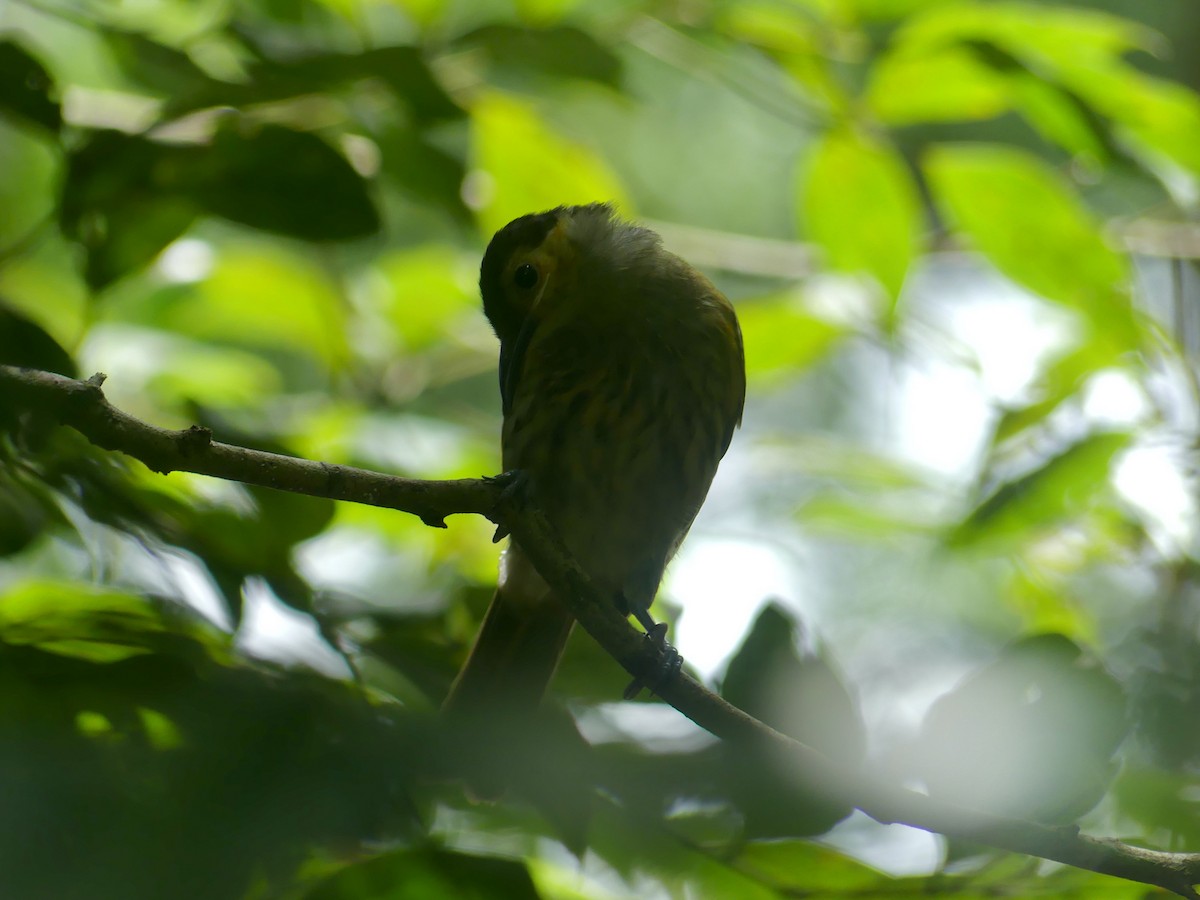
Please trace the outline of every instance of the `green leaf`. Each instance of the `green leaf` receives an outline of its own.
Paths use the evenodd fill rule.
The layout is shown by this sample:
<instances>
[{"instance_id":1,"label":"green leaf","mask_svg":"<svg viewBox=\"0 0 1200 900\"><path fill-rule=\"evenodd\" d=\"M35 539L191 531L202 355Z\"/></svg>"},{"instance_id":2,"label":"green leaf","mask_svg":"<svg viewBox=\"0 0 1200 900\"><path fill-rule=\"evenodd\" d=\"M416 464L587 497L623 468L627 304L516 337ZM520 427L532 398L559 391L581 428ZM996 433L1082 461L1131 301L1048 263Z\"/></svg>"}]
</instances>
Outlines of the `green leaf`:
<instances>
[{"instance_id":1,"label":"green leaf","mask_svg":"<svg viewBox=\"0 0 1200 900\"><path fill-rule=\"evenodd\" d=\"M205 211L258 228L307 240L340 240L366 236L379 230L379 218L364 182L343 157L317 136L274 125L267 125L244 134L231 126L220 129L211 146L172 145L111 131L99 132L71 156L61 215L63 231L88 249L86 277L92 287L102 287L153 260L161 250L182 234L200 212Z\"/></svg>"},{"instance_id":2,"label":"green leaf","mask_svg":"<svg viewBox=\"0 0 1200 900\"><path fill-rule=\"evenodd\" d=\"M65 582L29 581L10 587L0 599L0 641L15 645L33 645L54 653L102 662L114 661L150 651L143 643L145 634L163 631L164 625L156 608L149 601L134 595Z\"/></svg>"},{"instance_id":3,"label":"green leaf","mask_svg":"<svg viewBox=\"0 0 1200 900\"><path fill-rule=\"evenodd\" d=\"M405 849L385 854L346 867L303 895L303 900L422 900L439 897L469 900L537 900L539 895L524 863L495 857L486 857L435 849L415 850Z\"/></svg>"},{"instance_id":4,"label":"green leaf","mask_svg":"<svg viewBox=\"0 0 1200 900\"><path fill-rule=\"evenodd\" d=\"M1152 50L1161 44L1161 35L1141 24L1100 11L999 0L999 2L942 4L911 20L897 34L896 43L907 48L927 50L960 42L985 41L997 44L1018 58L1055 67L1089 61L1093 63L1111 60L1130 50Z\"/></svg>"},{"instance_id":5,"label":"green leaf","mask_svg":"<svg viewBox=\"0 0 1200 900\"><path fill-rule=\"evenodd\" d=\"M898 537L920 535L933 530L934 524L918 520L910 509L893 511L884 506L877 495L869 497L849 497L840 492L824 492L807 499L797 512L797 520L801 522L807 533L819 533L863 539L879 539L891 541Z\"/></svg>"},{"instance_id":6,"label":"green leaf","mask_svg":"<svg viewBox=\"0 0 1200 900\"><path fill-rule=\"evenodd\" d=\"M1105 163L1125 156L1124 152L1114 143L1108 122L1103 121L1094 108L1074 92L1030 73L1021 73L1010 76L1014 104L1033 128L1047 140L1059 145L1069 153Z\"/></svg>"},{"instance_id":7,"label":"green leaf","mask_svg":"<svg viewBox=\"0 0 1200 900\"><path fill-rule=\"evenodd\" d=\"M781 732L849 765L862 756L865 737L857 706L839 675L826 659L811 650L802 653L798 647L804 630L791 614L777 603L771 602L764 606L729 664L721 684L721 694L730 702Z\"/></svg>"},{"instance_id":8,"label":"green leaf","mask_svg":"<svg viewBox=\"0 0 1200 900\"><path fill-rule=\"evenodd\" d=\"M827 897L850 896L868 897L873 889L880 897L887 896L897 883L871 868L833 849L809 841L793 841L750 842L738 853L736 860L739 865L763 878L783 891Z\"/></svg>"},{"instance_id":9,"label":"green leaf","mask_svg":"<svg viewBox=\"0 0 1200 900\"><path fill-rule=\"evenodd\" d=\"M622 67L620 58L591 34L572 27L526 28L502 24L490 24L464 34L455 43L464 47L482 50L495 64L504 69L546 76L556 83L571 78L592 80L615 88L620 86Z\"/></svg>"},{"instance_id":10,"label":"green leaf","mask_svg":"<svg viewBox=\"0 0 1200 900\"><path fill-rule=\"evenodd\" d=\"M327 278L316 263L282 247L249 244L221 255L208 279L184 300L164 312L163 324L194 337L213 339L237 346L288 349L335 368L344 363L349 353L344 319L345 311Z\"/></svg>"},{"instance_id":11,"label":"green leaf","mask_svg":"<svg viewBox=\"0 0 1200 900\"><path fill-rule=\"evenodd\" d=\"M1170 770L1148 767L1143 763L1130 765L1123 770L1113 786L1120 813L1138 822L1148 834L1167 829L1174 839L1174 845L1190 847L1200 842L1200 779L1192 768L1185 764ZM1167 711L1173 717L1183 716L1182 720L1194 736L1195 704L1189 710L1181 704ZM1179 687L1177 683L1171 687L1171 693L1179 693ZM1153 697L1155 703L1161 702L1162 697ZM1195 743L1188 748L1194 753Z\"/></svg>"},{"instance_id":12,"label":"green leaf","mask_svg":"<svg viewBox=\"0 0 1200 900\"><path fill-rule=\"evenodd\" d=\"M1021 618L1025 631L1034 633L1051 632L1062 634L1075 641L1094 644L1098 641L1098 630L1091 606L1083 603L1070 592L1070 584L1031 567L1014 567L1004 586L1003 599Z\"/></svg>"},{"instance_id":13,"label":"green leaf","mask_svg":"<svg viewBox=\"0 0 1200 900\"><path fill-rule=\"evenodd\" d=\"M725 6L717 23L717 28L735 39L783 57L817 53L822 42L822 30L809 11L775 3L744 2Z\"/></svg>"},{"instance_id":14,"label":"green leaf","mask_svg":"<svg viewBox=\"0 0 1200 900\"><path fill-rule=\"evenodd\" d=\"M384 127L372 135L376 142L382 159L381 174L395 183L417 200L434 204L449 213L456 221L469 222L471 217L462 199L462 187L466 169L463 159L435 145L420 132L402 125Z\"/></svg>"},{"instance_id":15,"label":"green leaf","mask_svg":"<svg viewBox=\"0 0 1200 900\"><path fill-rule=\"evenodd\" d=\"M916 470L849 440L812 435L801 437L789 434L784 440L760 439L759 445L764 453L760 466L763 470L782 474L800 473L806 477L847 483L851 486L860 486L873 492L897 489L930 487L930 481Z\"/></svg>"},{"instance_id":16,"label":"green leaf","mask_svg":"<svg viewBox=\"0 0 1200 900\"><path fill-rule=\"evenodd\" d=\"M106 28L101 33L109 56L129 79L139 87L155 96L173 98L192 95L205 91L220 91L225 87L223 83L215 80L199 67L187 53L134 31Z\"/></svg>"},{"instance_id":17,"label":"green leaf","mask_svg":"<svg viewBox=\"0 0 1200 900\"><path fill-rule=\"evenodd\" d=\"M851 0L853 6L861 18L866 21L875 20L884 21L905 18L919 13L929 8L960 3L962 0Z\"/></svg>"},{"instance_id":18,"label":"green leaf","mask_svg":"<svg viewBox=\"0 0 1200 900\"><path fill-rule=\"evenodd\" d=\"M979 505L948 537L952 546L969 546L988 541L1021 539L1031 533L1049 530L1085 512L1094 500L1108 491L1110 467L1115 456L1128 446L1132 436L1124 432L1093 434L1051 457L1029 474L1004 484Z\"/></svg>"},{"instance_id":19,"label":"green leaf","mask_svg":"<svg viewBox=\"0 0 1200 900\"><path fill-rule=\"evenodd\" d=\"M1066 400L1075 394L1092 375L1121 363L1119 349L1106 342L1093 340L1085 342L1054 360L1039 377L1036 387L1036 399L1026 405L1004 410L996 426L992 441L994 446L1041 424Z\"/></svg>"},{"instance_id":20,"label":"green leaf","mask_svg":"<svg viewBox=\"0 0 1200 900\"><path fill-rule=\"evenodd\" d=\"M721 686L722 697L765 723L850 767L859 763L864 752L865 732L856 702L829 661L813 651L801 653L798 646L800 626L781 606L772 602L764 607L730 663ZM745 818L744 833L750 838L796 836L823 833L852 811L851 806L831 800L816 786L770 757L760 758L757 749L736 742L723 749L733 760L729 774L731 795Z\"/></svg>"},{"instance_id":21,"label":"green leaf","mask_svg":"<svg viewBox=\"0 0 1200 900\"><path fill-rule=\"evenodd\" d=\"M1076 93L1119 127L1124 135L1154 154L1161 154L1200 176L1200 96L1184 85L1151 77L1128 65L1116 64L1104 67L1081 67L1065 72L1061 77Z\"/></svg>"},{"instance_id":22,"label":"green leaf","mask_svg":"<svg viewBox=\"0 0 1200 900\"><path fill-rule=\"evenodd\" d=\"M1011 108L1011 93L1008 79L983 64L971 53L961 48L951 47L928 53L890 53L873 65L865 98L871 110L882 122L895 126L903 126L926 122L973 121L994 118Z\"/></svg>"},{"instance_id":23,"label":"green leaf","mask_svg":"<svg viewBox=\"0 0 1200 900\"><path fill-rule=\"evenodd\" d=\"M740 303L738 309L738 316L746 349L747 375L752 382L778 383L824 358L845 332L842 327L803 311L788 297L777 297Z\"/></svg>"},{"instance_id":24,"label":"green leaf","mask_svg":"<svg viewBox=\"0 0 1200 900\"><path fill-rule=\"evenodd\" d=\"M844 130L829 132L817 145L800 184L801 228L824 250L831 269L872 274L894 302L898 297L921 237L921 206L915 185L901 157L893 149L854 132Z\"/></svg>"},{"instance_id":25,"label":"green leaf","mask_svg":"<svg viewBox=\"0 0 1200 900\"><path fill-rule=\"evenodd\" d=\"M471 108L473 129L472 154L475 168L484 176L473 204L484 232L489 235L516 217L566 204L613 201L626 214L632 213L632 207L618 178L608 165L592 150L555 132L528 103L497 91L480 94Z\"/></svg>"},{"instance_id":26,"label":"green leaf","mask_svg":"<svg viewBox=\"0 0 1200 900\"><path fill-rule=\"evenodd\" d=\"M405 345L412 349L424 349L444 339L462 314L468 310L476 314L477 294L475 283L477 263L465 267L462 258L450 249L440 245L428 245L396 253L383 260L380 267L388 283L390 298L385 312Z\"/></svg>"},{"instance_id":27,"label":"green leaf","mask_svg":"<svg viewBox=\"0 0 1200 900\"><path fill-rule=\"evenodd\" d=\"M1184 85L1150 76L1124 61L1122 55L1133 50L1161 52L1164 36L1138 23L1101 12L1078 9L1059 9L1024 2L980 4L960 4L939 9L917 18L897 34L896 45L905 56L918 56L958 44L970 46L995 66L1010 73L1024 97L1018 102L1033 126L1074 152L1095 142L1080 130L1096 131L1099 123L1081 120L1079 113L1086 106L1119 126L1122 136L1153 154L1162 154L1195 173L1200 173L1200 96ZM1065 103L1047 95L1058 90L1071 100Z\"/></svg>"},{"instance_id":28,"label":"green leaf","mask_svg":"<svg viewBox=\"0 0 1200 900\"><path fill-rule=\"evenodd\" d=\"M123 336L131 349L140 345L144 338L147 348L157 346L164 357L160 368L147 382L148 391L163 407L179 409L191 404L221 408L260 409L279 395L284 387L282 373L269 359L258 353L213 343L189 340L181 336L174 341L166 332L155 330L138 334L131 331Z\"/></svg>"},{"instance_id":29,"label":"green leaf","mask_svg":"<svg viewBox=\"0 0 1200 900\"><path fill-rule=\"evenodd\" d=\"M63 232L83 246L87 253L85 279L92 288L100 288L152 261L162 249L182 234L191 224L200 208L181 193L185 167L178 148L113 131L98 131L70 155L60 215Z\"/></svg>"},{"instance_id":30,"label":"green leaf","mask_svg":"<svg viewBox=\"0 0 1200 900\"><path fill-rule=\"evenodd\" d=\"M218 106L244 107L280 101L309 94L325 94L342 85L369 81L386 86L395 97L407 105L413 121L425 125L463 117L463 111L446 92L434 76L419 50L415 47L393 46L372 49L359 53L325 53L286 59L261 58L248 67L246 82L239 84L228 84L205 78L192 79L171 94L167 114L174 116L193 110Z\"/></svg>"},{"instance_id":31,"label":"green leaf","mask_svg":"<svg viewBox=\"0 0 1200 900\"><path fill-rule=\"evenodd\" d=\"M932 706L923 723L917 765L931 795L970 808L1046 822L1069 822L1091 808L1101 797L1116 770L1109 762L1127 730L1124 691L1111 675L1064 635L1050 633L1022 639L1005 648L998 659L969 676Z\"/></svg>"},{"instance_id":32,"label":"green leaf","mask_svg":"<svg viewBox=\"0 0 1200 900\"><path fill-rule=\"evenodd\" d=\"M0 111L6 112L55 132L62 126L61 112L57 100L52 98L55 84L46 69L18 43L12 40L0 41Z\"/></svg>"},{"instance_id":33,"label":"green leaf","mask_svg":"<svg viewBox=\"0 0 1200 900\"><path fill-rule=\"evenodd\" d=\"M76 377L77 372L75 363L68 352L48 333L38 324L0 298L0 363L33 368L54 372L69 377Z\"/></svg>"},{"instance_id":34,"label":"green leaf","mask_svg":"<svg viewBox=\"0 0 1200 900\"><path fill-rule=\"evenodd\" d=\"M0 465L0 557L10 556L23 550L44 533L51 523L60 523L63 518L56 504L57 499L40 484L32 479L27 481L12 476L7 472L8 465ZM9 411L0 400L0 429L9 427L8 415Z\"/></svg>"},{"instance_id":35,"label":"green leaf","mask_svg":"<svg viewBox=\"0 0 1200 900\"><path fill-rule=\"evenodd\" d=\"M249 485L247 489L254 498L258 507L257 522L261 545L268 556L273 555L286 559L296 544L320 534L332 521L336 505L333 500Z\"/></svg>"},{"instance_id":36,"label":"green leaf","mask_svg":"<svg viewBox=\"0 0 1200 900\"><path fill-rule=\"evenodd\" d=\"M380 220L363 178L354 170L346 159L318 136L268 124L245 134L235 128L221 128L209 149L186 153L184 178L186 194L201 208L236 222L272 232L311 241L343 240L368 236L379 230Z\"/></svg>"},{"instance_id":37,"label":"green leaf","mask_svg":"<svg viewBox=\"0 0 1200 900\"><path fill-rule=\"evenodd\" d=\"M938 203L950 220L1001 272L1040 295L1081 311L1095 326L1121 343L1131 344L1135 332L1128 294L1129 267L1125 258L1107 245L1099 228L1066 180L1044 163L1024 151L1004 146L958 144L935 147L924 158L924 167Z\"/></svg>"}]
</instances>

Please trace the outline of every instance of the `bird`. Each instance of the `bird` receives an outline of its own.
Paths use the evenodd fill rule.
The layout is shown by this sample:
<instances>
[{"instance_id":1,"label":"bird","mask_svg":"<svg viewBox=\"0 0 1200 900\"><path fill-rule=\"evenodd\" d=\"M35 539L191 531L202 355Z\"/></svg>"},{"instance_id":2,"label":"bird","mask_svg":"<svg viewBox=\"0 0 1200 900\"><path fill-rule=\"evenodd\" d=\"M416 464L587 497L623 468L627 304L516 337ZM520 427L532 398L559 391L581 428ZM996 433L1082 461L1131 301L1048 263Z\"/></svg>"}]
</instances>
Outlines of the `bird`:
<instances>
[{"instance_id":1,"label":"bird","mask_svg":"<svg viewBox=\"0 0 1200 900\"><path fill-rule=\"evenodd\" d=\"M619 218L610 204L567 205L517 218L496 232L483 255L479 279L483 310L499 340L503 470L520 475L523 486L580 567L625 615L632 615L650 632L657 629L648 612L666 567L687 534L742 417L745 395L745 367L742 335L733 306L708 278L664 248L657 233ZM538 708L556 669L574 622L568 608L555 596L516 542L511 541L501 559L498 585L473 646L442 706L444 714L484 716L512 727Z\"/></svg>"}]
</instances>

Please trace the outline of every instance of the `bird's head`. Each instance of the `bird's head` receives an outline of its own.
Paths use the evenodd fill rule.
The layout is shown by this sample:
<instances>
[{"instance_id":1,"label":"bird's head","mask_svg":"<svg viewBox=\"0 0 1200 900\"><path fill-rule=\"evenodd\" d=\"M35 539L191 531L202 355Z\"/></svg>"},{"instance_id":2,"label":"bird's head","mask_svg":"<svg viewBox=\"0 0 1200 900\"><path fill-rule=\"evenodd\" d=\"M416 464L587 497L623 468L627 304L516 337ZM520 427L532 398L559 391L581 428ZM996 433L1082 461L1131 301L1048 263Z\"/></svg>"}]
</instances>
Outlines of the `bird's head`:
<instances>
[{"instance_id":1,"label":"bird's head","mask_svg":"<svg viewBox=\"0 0 1200 900\"><path fill-rule=\"evenodd\" d=\"M659 240L652 232L618 220L611 206L603 203L580 206L565 206L515 219L494 235L482 259L480 282L484 311L502 344L515 342L533 318L543 318L553 310L571 302L587 303L589 297L614 296L613 283L637 270L638 260L652 258L659 249Z\"/></svg>"}]
</instances>

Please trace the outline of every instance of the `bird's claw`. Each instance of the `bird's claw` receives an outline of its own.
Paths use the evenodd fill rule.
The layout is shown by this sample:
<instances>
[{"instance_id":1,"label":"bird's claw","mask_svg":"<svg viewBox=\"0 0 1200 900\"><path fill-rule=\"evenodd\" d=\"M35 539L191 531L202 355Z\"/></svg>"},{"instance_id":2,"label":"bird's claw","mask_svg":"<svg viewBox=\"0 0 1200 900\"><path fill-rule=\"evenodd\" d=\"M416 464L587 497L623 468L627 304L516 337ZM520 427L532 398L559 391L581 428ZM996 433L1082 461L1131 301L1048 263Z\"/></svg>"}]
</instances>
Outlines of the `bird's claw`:
<instances>
[{"instance_id":1,"label":"bird's claw","mask_svg":"<svg viewBox=\"0 0 1200 900\"><path fill-rule=\"evenodd\" d=\"M499 486L501 490L494 509L500 509L514 501L519 501L525 491L528 481L528 475L524 470L514 469L495 475L482 477L482 481ZM497 521L497 528L492 539L492 543L497 543L509 535L509 529L492 515L493 521Z\"/></svg>"},{"instance_id":2,"label":"bird's claw","mask_svg":"<svg viewBox=\"0 0 1200 900\"><path fill-rule=\"evenodd\" d=\"M521 469L511 469L495 475L486 475L482 476L482 480L488 483L497 485L504 489L508 489L525 477L525 472Z\"/></svg>"},{"instance_id":3,"label":"bird's claw","mask_svg":"<svg viewBox=\"0 0 1200 900\"><path fill-rule=\"evenodd\" d=\"M625 700L631 700L637 697L643 689L649 689L653 694L666 682L681 671L683 659L676 649L666 640L667 626L665 622L650 625L646 632L645 639L653 644L658 652L659 658L652 676L648 679L641 677L635 677L626 688L622 695Z\"/></svg>"}]
</instances>

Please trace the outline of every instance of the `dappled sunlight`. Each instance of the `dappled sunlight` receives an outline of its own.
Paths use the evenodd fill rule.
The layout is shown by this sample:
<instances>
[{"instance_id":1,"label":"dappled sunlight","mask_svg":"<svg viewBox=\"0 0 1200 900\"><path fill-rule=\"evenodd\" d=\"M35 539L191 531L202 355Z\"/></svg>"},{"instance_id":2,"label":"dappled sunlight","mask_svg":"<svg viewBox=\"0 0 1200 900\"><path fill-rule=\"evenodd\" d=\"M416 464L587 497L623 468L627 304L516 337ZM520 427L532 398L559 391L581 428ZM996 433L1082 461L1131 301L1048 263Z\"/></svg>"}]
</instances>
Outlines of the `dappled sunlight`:
<instances>
[{"instance_id":1,"label":"dappled sunlight","mask_svg":"<svg viewBox=\"0 0 1200 900\"><path fill-rule=\"evenodd\" d=\"M688 663L705 680L709 681L740 642L744 633L762 604L773 597L793 598L792 603L803 604L797 590L799 579L770 547L744 541L708 538L698 535L687 543L669 571L667 582L668 596L680 603L683 609L673 636Z\"/></svg>"},{"instance_id":2,"label":"dappled sunlight","mask_svg":"<svg viewBox=\"0 0 1200 900\"><path fill-rule=\"evenodd\" d=\"M291 665L301 664L325 675L344 678L350 673L345 661L322 639L317 625L311 617L287 606L264 584L252 583L247 585L244 595L245 606L235 640L235 646L253 657Z\"/></svg>"},{"instance_id":3,"label":"dappled sunlight","mask_svg":"<svg viewBox=\"0 0 1200 900\"><path fill-rule=\"evenodd\" d=\"M943 865L944 841L938 836L900 824L882 825L857 812L821 838L821 843L829 845L895 877L932 875Z\"/></svg>"},{"instance_id":4,"label":"dappled sunlight","mask_svg":"<svg viewBox=\"0 0 1200 900\"><path fill-rule=\"evenodd\" d=\"M1184 470L1179 449L1169 446L1151 445L1132 449L1116 464L1113 483L1123 497L1137 508L1146 519L1149 532L1163 553L1173 556L1194 552L1196 546L1198 514L1194 477Z\"/></svg>"}]
</instances>

